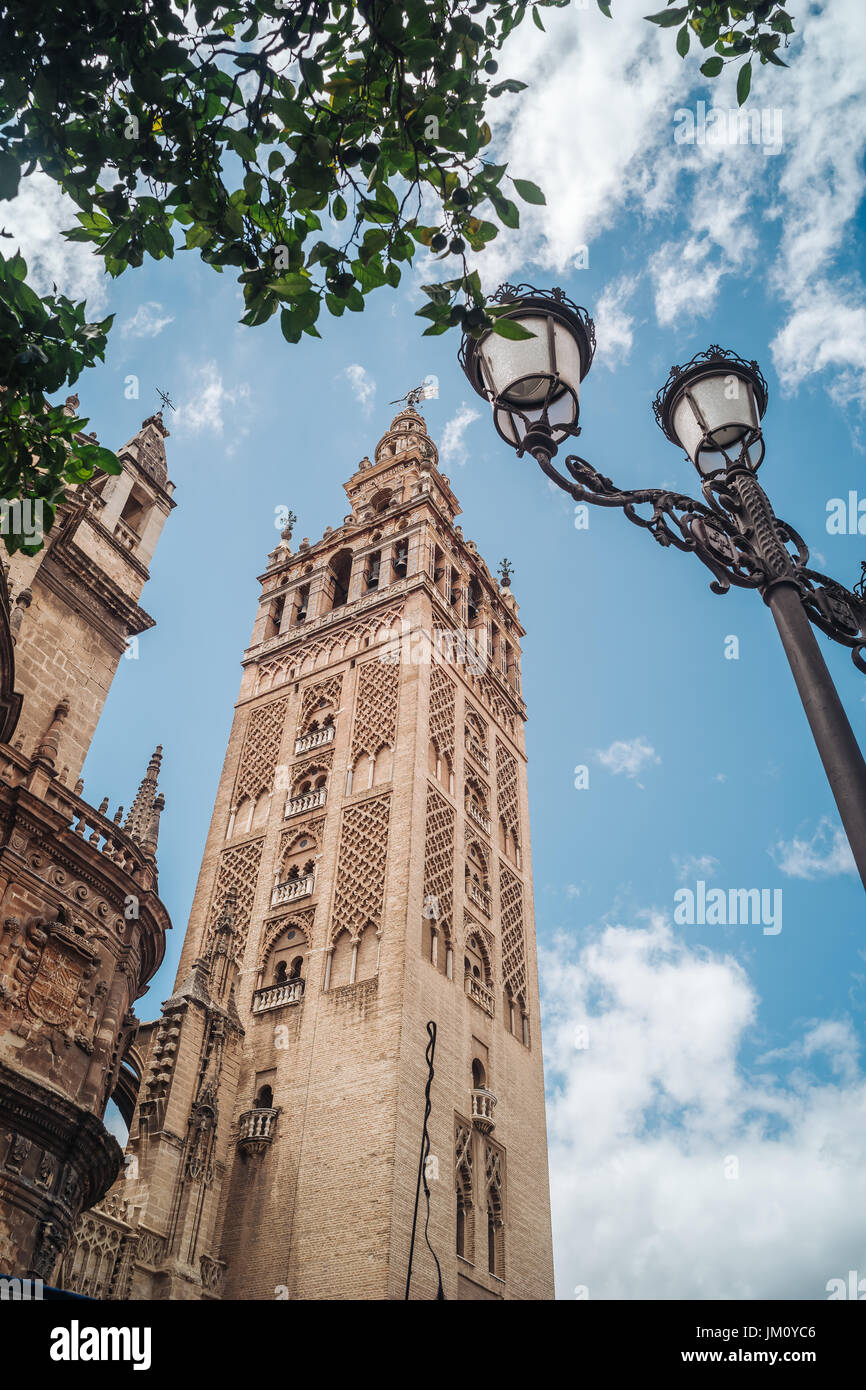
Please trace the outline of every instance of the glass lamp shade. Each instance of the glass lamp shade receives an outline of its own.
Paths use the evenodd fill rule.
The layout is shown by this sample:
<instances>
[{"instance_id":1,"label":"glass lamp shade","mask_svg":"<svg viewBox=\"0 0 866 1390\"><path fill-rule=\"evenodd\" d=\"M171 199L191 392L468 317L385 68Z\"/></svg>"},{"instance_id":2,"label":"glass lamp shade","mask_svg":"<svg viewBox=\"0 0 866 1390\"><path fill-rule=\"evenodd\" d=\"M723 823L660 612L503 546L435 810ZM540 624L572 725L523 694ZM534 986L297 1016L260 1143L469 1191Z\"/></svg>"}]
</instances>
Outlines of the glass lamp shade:
<instances>
[{"instance_id":1,"label":"glass lamp shade","mask_svg":"<svg viewBox=\"0 0 866 1390\"><path fill-rule=\"evenodd\" d=\"M492 401L496 428L506 441L520 449L528 431L541 420L550 428L553 443L558 444L572 432L578 420L580 380L585 373L580 339L570 323L537 307L520 307L506 316L532 333L532 338L512 340L489 331L477 344L477 371L482 392Z\"/></svg>"},{"instance_id":2,"label":"glass lamp shade","mask_svg":"<svg viewBox=\"0 0 866 1390\"><path fill-rule=\"evenodd\" d=\"M746 460L756 468L764 454L760 437L761 405L756 395L754 382L733 366L719 364L701 374L683 382L679 394L670 407L670 431L702 474L707 476L728 466L732 449L737 452L748 435L758 433L746 452Z\"/></svg>"}]
</instances>

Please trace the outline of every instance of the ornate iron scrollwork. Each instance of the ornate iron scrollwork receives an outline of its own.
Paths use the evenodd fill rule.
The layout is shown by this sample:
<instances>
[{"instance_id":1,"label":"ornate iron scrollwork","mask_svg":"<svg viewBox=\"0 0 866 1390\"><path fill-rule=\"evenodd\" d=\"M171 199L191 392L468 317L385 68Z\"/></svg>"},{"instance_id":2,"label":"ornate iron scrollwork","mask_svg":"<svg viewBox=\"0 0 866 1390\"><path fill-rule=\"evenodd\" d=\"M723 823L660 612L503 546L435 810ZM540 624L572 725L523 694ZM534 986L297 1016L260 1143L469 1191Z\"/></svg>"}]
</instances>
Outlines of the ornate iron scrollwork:
<instances>
[{"instance_id":1,"label":"ornate iron scrollwork","mask_svg":"<svg viewBox=\"0 0 866 1390\"><path fill-rule=\"evenodd\" d=\"M866 596L848 589L833 579L809 567L809 550L803 538L787 523L776 518L767 497L750 467L734 464L726 474L716 474L702 481L704 501L660 488L622 490L580 456L571 455L564 459L571 481L554 468L549 455L539 450L535 456L544 473L577 502L621 509L631 522L649 531L660 545L693 552L714 575L709 587L715 594L726 594L732 586L765 590L781 580L795 584L810 621L833 640L851 649L854 665L866 675Z\"/></svg>"}]
</instances>

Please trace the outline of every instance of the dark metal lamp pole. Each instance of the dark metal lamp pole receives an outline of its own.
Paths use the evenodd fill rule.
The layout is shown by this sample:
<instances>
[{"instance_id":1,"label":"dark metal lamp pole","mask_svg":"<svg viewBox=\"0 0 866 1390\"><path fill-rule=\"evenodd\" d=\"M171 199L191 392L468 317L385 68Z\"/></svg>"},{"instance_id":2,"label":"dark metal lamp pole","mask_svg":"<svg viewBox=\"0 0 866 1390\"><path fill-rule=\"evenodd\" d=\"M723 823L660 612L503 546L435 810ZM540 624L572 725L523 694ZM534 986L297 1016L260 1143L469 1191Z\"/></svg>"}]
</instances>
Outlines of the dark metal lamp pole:
<instances>
[{"instance_id":1,"label":"dark metal lamp pole","mask_svg":"<svg viewBox=\"0 0 866 1390\"><path fill-rule=\"evenodd\" d=\"M503 285L494 298L508 309L503 316L524 330L517 339L513 329L464 335L459 359L474 389L492 405L497 432L521 455L531 452L546 475L577 502L620 508L630 521L650 531L659 544L695 553L712 574L711 591L723 595L733 586L758 589L773 615L862 880L866 888L866 765L811 626L851 649L855 666L866 674L866 598L809 567L809 549L795 530L777 517L756 475L765 454L761 423L768 401L768 386L757 364L714 345L671 373L652 406L658 423L669 440L683 448L701 477L704 502L662 489L622 490L576 454L565 459L569 480L551 464L563 440L579 436L579 389L595 354L595 329L589 314L558 290L542 291L526 285Z\"/></svg>"}]
</instances>

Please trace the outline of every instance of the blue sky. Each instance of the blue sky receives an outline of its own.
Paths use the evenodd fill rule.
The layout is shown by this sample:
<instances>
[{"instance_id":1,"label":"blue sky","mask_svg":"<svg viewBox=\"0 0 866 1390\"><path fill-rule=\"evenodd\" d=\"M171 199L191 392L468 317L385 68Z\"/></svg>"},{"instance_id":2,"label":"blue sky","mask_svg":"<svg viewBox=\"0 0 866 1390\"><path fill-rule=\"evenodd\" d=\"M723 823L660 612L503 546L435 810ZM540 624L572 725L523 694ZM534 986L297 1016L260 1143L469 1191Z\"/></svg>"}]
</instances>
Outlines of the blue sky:
<instances>
[{"instance_id":1,"label":"blue sky","mask_svg":"<svg viewBox=\"0 0 866 1390\"><path fill-rule=\"evenodd\" d=\"M30 181L7 219L37 275L118 314L106 364L76 386L101 440L118 447L158 405L157 384L179 404L167 450L178 506L165 527L142 601L158 626L140 639L138 660L122 660L85 771L88 800L129 803L155 743L164 743L160 887L175 924L164 966L139 1009L149 1019L172 987L263 570L282 505L298 513L297 537L317 538L346 512L342 483L389 425L393 399L434 373L441 393L424 411L463 509L462 525L492 566L508 555L527 636L523 659L538 934L542 952L555 1240L560 1297L826 1297L826 1281L866 1267L866 1090L859 1056L866 1003L863 894L769 614L755 593L710 594L709 575L693 557L663 550L616 512L593 511L588 530L575 530L572 502L500 443L456 363L457 337L422 339L418 282L443 274L439 265L371 297L365 313L323 322L324 340L288 347L275 324L244 329L237 286L187 253L106 284L92 258L55 234L73 219L39 178ZM827 534L827 502L855 490L866 499L862 432L866 379L866 296L862 280L866 70L857 58L866 28L860 0L797 6L805 37L791 49L791 70L759 70L749 105L782 114L782 148L768 155L760 145L679 145L674 139L677 110L736 106L731 84L707 84L672 52L672 39L642 24L643 0L616 0L614 23L584 8L546 15L547 37L527 26L500 66L531 89L498 105L495 140L516 174L538 180L549 199L479 259L482 276L560 285L597 318L600 351L583 389L581 453L622 485L695 490L694 472L653 423L650 401L672 365L715 341L759 360L771 384L762 479L777 509L809 542L815 565L851 586L866 555L866 536ZM701 880L714 887L782 889L782 929L674 925L674 892ZM821 639L856 733L866 741L866 685L844 649ZM589 788L574 789L575 766L589 767ZM123 392L130 373L141 383L138 401ZM739 639L739 660L724 659L729 636Z\"/></svg>"}]
</instances>

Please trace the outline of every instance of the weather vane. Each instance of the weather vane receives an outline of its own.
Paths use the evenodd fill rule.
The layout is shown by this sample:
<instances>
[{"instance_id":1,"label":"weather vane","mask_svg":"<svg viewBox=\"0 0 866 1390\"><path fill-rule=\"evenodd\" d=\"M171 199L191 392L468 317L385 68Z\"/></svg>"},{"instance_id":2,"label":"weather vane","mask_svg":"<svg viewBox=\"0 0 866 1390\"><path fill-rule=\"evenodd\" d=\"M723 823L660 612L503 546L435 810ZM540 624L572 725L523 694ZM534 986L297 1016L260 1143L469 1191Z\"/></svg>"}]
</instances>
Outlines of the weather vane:
<instances>
[{"instance_id":1,"label":"weather vane","mask_svg":"<svg viewBox=\"0 0 866 1390\"><path fill-rule=\"evenodd\" d=\"M513 575L513 570L511 562L506 557L500 562L499 573L501 586L505 588L510 587L511 579Z\"/></svg>"},{"instance_id":2,"label":"weather vane","mask_svg":"<svg viewBox=\"0 0 866 1390\"><path fill-rule=\"evenodd\" d=\"M158 387L156 387L157 394L159 395L162 402L163 407L169 407L174 411L177 409L171 400L168 392L162 390Z\"/></svg>"},{"instance_id":3,"label":"weather vane","mask_svg":"<svg viewBox=\"0 0 866 1390\"><path fill-rule=\"evenodd\" d=\"M399 404L405 402L409 406L414 406L425 399L438 398L439 390L438 378L433 375L428 375L421 385L411 389L402 397L388 403Z\"/></svg>"}]
</instances>

